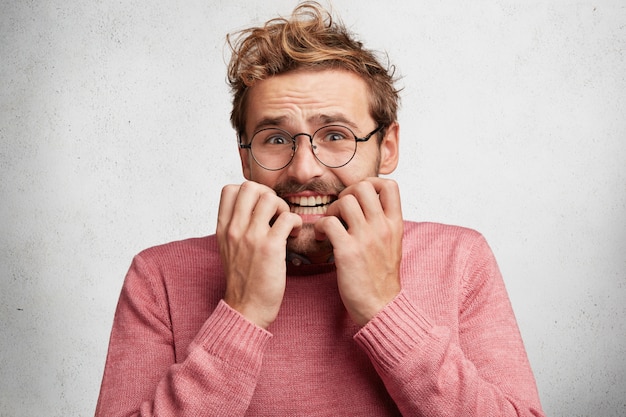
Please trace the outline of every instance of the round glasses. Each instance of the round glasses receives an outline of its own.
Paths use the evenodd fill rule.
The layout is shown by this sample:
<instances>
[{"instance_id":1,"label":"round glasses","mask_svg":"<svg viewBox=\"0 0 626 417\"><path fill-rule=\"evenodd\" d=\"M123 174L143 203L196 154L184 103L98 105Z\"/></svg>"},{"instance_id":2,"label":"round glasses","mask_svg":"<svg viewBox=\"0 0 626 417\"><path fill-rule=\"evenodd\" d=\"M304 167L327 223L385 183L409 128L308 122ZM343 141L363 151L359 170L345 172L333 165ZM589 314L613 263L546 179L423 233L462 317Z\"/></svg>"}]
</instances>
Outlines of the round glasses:
<instances>
[{"instance_id":1,"label":"round glasses","mask_svg":"<svg viewBox=\"0 0 626 417\"><path fill-rule=\"evenodd\" d=\"M337 168L347 165L353 158L356 152L358 142L365 142L382 129L381 125L364 137L359 139L348 127L341 125L328 125L316 130L312 135L305 133L299 133L292 135L283 129L275 128L265 128L255 132L249 144L239 143L240 148L249 149L255 162L266 170L276 171L284 168L290 164L294 157L298 147L296 139L299 136L305 136L309 138L314 156L321 163L330 168Z\"/></svg>"}]
</instances>

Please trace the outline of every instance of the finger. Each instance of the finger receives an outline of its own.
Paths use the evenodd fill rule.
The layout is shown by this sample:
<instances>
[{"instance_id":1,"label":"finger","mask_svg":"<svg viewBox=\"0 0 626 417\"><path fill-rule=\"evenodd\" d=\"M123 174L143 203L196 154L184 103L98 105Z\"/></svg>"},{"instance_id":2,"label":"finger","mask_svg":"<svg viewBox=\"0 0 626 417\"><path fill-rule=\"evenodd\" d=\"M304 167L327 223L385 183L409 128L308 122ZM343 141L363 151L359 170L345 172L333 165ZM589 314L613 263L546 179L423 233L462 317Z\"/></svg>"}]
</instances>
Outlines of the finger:
<instances>
[{"instance_id":1,"label":"finger","mask_svg":"<svg viewBox=\"0 0 626 417\"><path fill-rule=\"evenodd\" d=\"M401 199L398 185L396 181L376 177L374 178L369 178L365 180L371 183L378 194L381 206L386 216L392 219L397 220L402 218Z\"/></svg>"},{"instance_id":2,"label":"finger","mask_svg":"<svg viewBox=\"0 0 626 417\"><path fill-rule=\"evenodd\" d=\"M334 247L340 247L349 237L348 233L340 219L335 216L327 216L318 220L314 225L315 235L317 240L323 240L328 239Z\"/></svg>"},{"instance_id":3,"label":"finger","mask_svg":"<svg viewBox=\"0 0 626 417\"><path fill-rule=\"evenodd\" d=\"M265 192L260 195L251 215L251 224L255 226L268 226L272 225L277 217L281 214L290 211L288 204L284 200L272 193Z\"/></svg>"},{"instance_id":4,"label":"finger","mask_svg":"<svg viewBox=\"0 0 626 417\"><path fill-rule=\"evenodd\" d=\"M340 197L340 198L330 205L325 216L332 216L338 218L345 229L356 228L362 227L366 221L361 205L354 194L348 194Z\"/></svg>"},{"instance_id":5,"label":"finger","mask_svg":"<svg viewBox=\"0 0 626 417\"><path fill-rule=\"evenodd\" d=\"M340 194L339 198L351 195L355 197L366 219L370 219L375 218L383 214L383 211L377 190L374 183L366 180L364 180L347 188Z\"/></svg>"},{"instance_id":6,"label":"finger","mask_svg":"<svg viewBox=\"0 0 626 417\"><path fill-rule=\"evenodd\" d=\"M358 195L364 212L368 218L374 215L379 214L378 210L379 206L387 217L394 220L402 219L400 191L397 182L389 179L385 179L377 177L370 177L352 186L354 188L343 190L356 195ZM369 184L376 195L376 200L371 194L367 195L365 189L369 194L369 189L362 184Z\"/></svg>"},{"instance_id":7,"label":"finger","mask_svg":"<svg viewBox=\"0 0 626 417\"><path fill-rule=\"evenodd\" d=\"M297 236L302 228L302 218L298 215L294 213L286 212L282 212L276 219L270 231L270 235L278 237L282 239L286 240L288 236Z\"/></svg>"},{"instance_id":8,"label":"finger","mask_svg":"<svg viewBox=\"0 0 626 417\"><path fill-rule=\"evenodd\" d=\"M265 193L269 193L275 195L275 192L270 188L261 184L251 181L246 181L240 187L237 196L232 215L232 220L237 222L245 227L248 225L252 217L253 212L261 195Z\"/></svg>"},{"instance_id":9,"label":"finger","mask_svg":"<svg viewBox=\"0 0 626 417\"><path fill-rule=\"evenodd\" d=\"M217 226L218 230L226 226L230 221L233 212L234 206L240 186L231 184L232 185L227 185L222 188L218 212L217 221Z\"/></svg>"}]
</instances>

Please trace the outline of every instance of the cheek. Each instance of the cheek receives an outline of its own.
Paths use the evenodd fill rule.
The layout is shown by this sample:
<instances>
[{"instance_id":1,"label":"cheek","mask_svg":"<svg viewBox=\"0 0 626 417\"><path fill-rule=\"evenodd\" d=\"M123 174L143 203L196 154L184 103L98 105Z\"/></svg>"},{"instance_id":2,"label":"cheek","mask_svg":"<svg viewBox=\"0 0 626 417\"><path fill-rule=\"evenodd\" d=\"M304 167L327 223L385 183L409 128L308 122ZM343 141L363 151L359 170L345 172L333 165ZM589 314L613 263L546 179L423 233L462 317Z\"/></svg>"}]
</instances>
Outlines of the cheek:
<instances>
[{"instance_id":1,"label":"cheek","mask_svg":"<svg viewBox=\"0 0 626 417\"><path fill-rule=\"evenodd\" d=\"M250 168L250 176L249 180L268 186L272 189L276 183L277 185L280 174L280 171L269 171L262 168L256 164L252 164Z\"/></svg>"},{"instance_id":2,"label":"cheek","mask_svg":"<svg viewBox=\"0 0 626 417\"><path fill-rule=\"evenodd\" d=\"M335 174L341 181L346 186L356 183L368 177L373 177L378 176L379 158L379 152L372 152L357 154L349 164L344 167L335 170Z\"/></svg>"},{"instance_id":3,"label":"cheek","mask_svg":"<svg viewBox=\"0 0 626 417\"><path fill-rule=\"evenodd\" d=\"M351 167L350 164L347 166L342 168L336 169L334 173L338 180L345 186L349 186L369 177L373 177L377 176L377 172L373 166L367 168L363 167Z\"/></svg>"}]
</instances>

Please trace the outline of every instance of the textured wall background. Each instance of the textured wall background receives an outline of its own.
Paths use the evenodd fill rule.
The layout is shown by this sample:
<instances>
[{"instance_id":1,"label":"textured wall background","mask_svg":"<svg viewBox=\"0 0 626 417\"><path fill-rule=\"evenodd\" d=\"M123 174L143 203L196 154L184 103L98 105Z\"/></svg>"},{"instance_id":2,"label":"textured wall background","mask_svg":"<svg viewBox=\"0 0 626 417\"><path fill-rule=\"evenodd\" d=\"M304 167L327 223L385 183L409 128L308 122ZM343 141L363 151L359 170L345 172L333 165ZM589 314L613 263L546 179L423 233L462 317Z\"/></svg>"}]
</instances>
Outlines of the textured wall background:
<instances>
[{"instance_id":1,"label":"textured wall background","mask_svg":"<svg viewBox=\"0 0 626 417\"><path fill-rule=\"evenodd\" d=\"M0 416L90 416L94 411L114 309L125 272L133 255L143 248L176 239L213 233L220 189L224 184L242 181L233 135L228 122L229 98L225 82L224 34L292 9L295 1L166 1L0 1ZM534 369L546 412L552 416L626 416L626 6L622 0L445 2L336 0L333 6L371 48L385 49L403 77L402 162L394 176L402 187L405 218L462 224L483 231L499 259Z\"/></svg>"}]
</instances>

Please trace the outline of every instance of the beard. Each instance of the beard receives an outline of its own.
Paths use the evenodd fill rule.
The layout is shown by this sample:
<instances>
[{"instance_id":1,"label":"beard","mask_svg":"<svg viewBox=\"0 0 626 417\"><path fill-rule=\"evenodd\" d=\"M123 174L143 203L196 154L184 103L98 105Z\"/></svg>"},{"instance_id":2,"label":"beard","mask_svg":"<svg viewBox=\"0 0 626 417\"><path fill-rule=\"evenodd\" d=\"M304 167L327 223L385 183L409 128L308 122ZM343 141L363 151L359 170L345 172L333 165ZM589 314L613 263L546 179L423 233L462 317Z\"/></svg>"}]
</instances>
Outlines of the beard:
<instances>
[{"instance_id":1,"label":"beard","mask_svg":"<svg viewBox=\"0 0 626 417\"><path fill-rule=\"evenodd\" d=\"M317 240L315 236L314 223L303 223L302 228L298 236L287 238L287 251L307 257L313 262L326 262L332 254L332 245L328 239L321 240ZM276 185L274 189L278 196L287 201L290 206L292 212L294 212L295 207L288 202L287 196L300 193L307 191L311 191L318 194L334 196L336 198L346 186L337 180L327 181L315 179L307 183L303 184L292 181L287 181Z\"/></svg>"},{"instance_id":2,"label":"beard","mask_svg":"<svg viewBox=\"0 0 626 417\"><path fill-rule=\"evenodd\" d=\"M287 248L287 252L294 253L304 256L315 263L322 262L326 262L330 257L332 255L333 249L332 245L328 239L318 240L315 237L314 224L310 223L304 223L300 232L297 237L288 237L286 246Z\"/></svg>"},{"instance_id":3,"label":"beard","mask_svg":"<svg viewBox=\"0 0 626 417\"><path fill-rule=\"evenodd\" d=\"M286 246L288 252L295 253L303 256L315 263L326 263L333 253L333 247L330 241L326 238L323 240L317 240L315 236L314 223L303 223L302 228L297 237L288 237ZM335 177L328 180L314 179L306 183L301 183L291 180L276 184L273 188L277 195L288 203L292 212L295 212L295 206L289 202L287 196L309 191L322 195L334 196L333 201L329 202L329 206L347 186ZM381 153L378 151L376 158L367 176L377 177L379 173Z\"/></svg>"}]
</instances>

